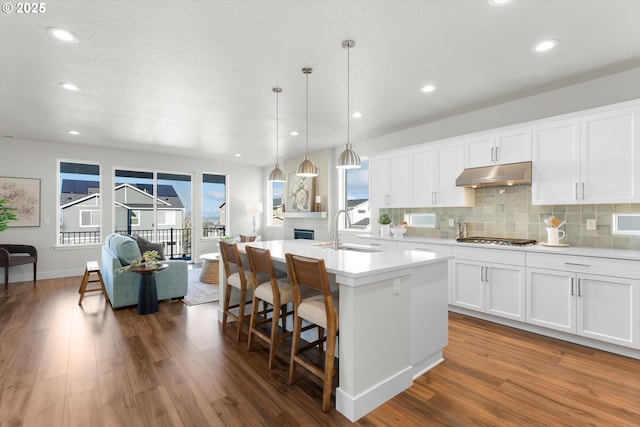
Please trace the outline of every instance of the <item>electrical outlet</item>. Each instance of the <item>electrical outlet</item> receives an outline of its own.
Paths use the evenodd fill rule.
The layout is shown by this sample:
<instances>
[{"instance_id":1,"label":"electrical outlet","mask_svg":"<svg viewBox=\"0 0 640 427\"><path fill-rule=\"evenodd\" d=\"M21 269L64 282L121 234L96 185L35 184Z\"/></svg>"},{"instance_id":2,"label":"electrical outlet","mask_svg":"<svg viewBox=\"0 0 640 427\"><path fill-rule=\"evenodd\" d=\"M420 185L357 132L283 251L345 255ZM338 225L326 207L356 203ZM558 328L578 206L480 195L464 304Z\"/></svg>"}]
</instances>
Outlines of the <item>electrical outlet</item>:
<instances>
[{"instance_id":1,"label":"electrical outlet","mask_svg":"<svg viewBox=\"0 0 640 427\"><path fill-rule=\"evenodd\" d=\"M596 230L596 220L594 219L588 219L586 222L586 229L592 231L592 230Z\"/></svg>"},{"instance_id":2,"label":"electrical outlet","mask_svg":"<svg viewBox=\"0 0 640 427\"><path fill-rule=\"evenodd\" d=\"M395 278L393 281L393 295L399 295L400 293L400 283L401 283L399 278Z\"/></svg>"},{"instance_id":3,"label":"electrical outlet","mask_svg":"<svg viewBox=\"0 0 640 427\"><path fill-rule=\"evenodd\" d=\"M453 227L455 224L454 225L454 220L453 218L449 218L448 223L449 227Z\"/></svg>"}]
</instances>

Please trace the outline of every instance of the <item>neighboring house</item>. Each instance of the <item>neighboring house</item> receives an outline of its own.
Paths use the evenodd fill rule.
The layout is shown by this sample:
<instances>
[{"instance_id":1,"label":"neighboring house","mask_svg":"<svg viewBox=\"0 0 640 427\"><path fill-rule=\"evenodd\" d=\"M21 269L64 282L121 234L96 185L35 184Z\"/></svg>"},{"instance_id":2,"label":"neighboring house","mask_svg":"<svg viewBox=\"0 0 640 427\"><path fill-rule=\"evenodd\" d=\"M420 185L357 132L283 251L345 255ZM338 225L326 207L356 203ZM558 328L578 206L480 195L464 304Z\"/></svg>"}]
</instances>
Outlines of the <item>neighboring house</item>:
<instances>
[{"instance_id":1,"label":"neighboring house","mask_svg":"<svg viewBox=\"0 0 640 427\"><path fill-rule=\"evenodd\" d=\"M352 228L366 228L370 223L369 199L353 199L351 200L347 200L347 208L351 222Z\"/></svg>"},{"instance_id":2,"label":"neighboring house","mask_svg":"<svg viewBox=\"0 0 640 427\"><path fill-rule=\"evenodd\" d=\"M157 205L157 230L173 229L182 229L185 212L185 207L172 185L157 185L158 196L154 197L151 193L153 189L153 185L120 183L115 186L115 231L129 234L140 231L148 238L152 237L152 232L155 224L153 207L155 201ZM88 235L94 232L99 242L101 199L97 181L71 180L64 179L62 183L60 204L61 214L60 231L64 239L76 239L80 235Z\"/></svg>"},{"instance_id":3,"label":"neighboring house","mask_svg":"<svg viewBox=\"0 0 640 427\"><path fill-rule=\"evenodd\" d=\"M155 221L153 209L154 197L151 193L153 189L152 184L116 184L115 191L115 202L116 206L115 217L116 231L126 230L128 234L141 230L153 230ZM183 220L185 213L185 208L172 185L157 185L158 195L155 199L157 203L157 230L170 229L170 228L179 229L183 228Z\"/></svg>"}]
</instances>

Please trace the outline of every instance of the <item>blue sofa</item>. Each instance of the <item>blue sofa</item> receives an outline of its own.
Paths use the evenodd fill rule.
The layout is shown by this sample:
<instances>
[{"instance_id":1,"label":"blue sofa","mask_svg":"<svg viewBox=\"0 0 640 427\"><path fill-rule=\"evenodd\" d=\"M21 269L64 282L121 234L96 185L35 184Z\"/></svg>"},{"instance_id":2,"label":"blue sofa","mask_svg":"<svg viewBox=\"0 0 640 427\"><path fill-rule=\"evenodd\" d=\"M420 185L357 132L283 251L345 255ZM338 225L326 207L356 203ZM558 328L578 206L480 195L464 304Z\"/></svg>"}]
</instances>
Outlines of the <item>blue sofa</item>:
<instances>
[{"instance_id":1,"label":"blue sofa","mask_svg":"<svg viewBox=\"0 0 640 427\"><path fill-rule=\"evenodd\" d=\"M138 291L141 278L139 274L128 271L119 271L124 265L129 265L132 260L141 256L141 252L137 242L133 239L127 236L115 234L110 234L105 238L105 243L102 247L102 254L101 273L109 299L113 308L117 308L138 305ZM169 267L155 274L158 298L160 300L180 298L186 295L188 287L188 263L183 260L164 260L163 263L168 263Z\"/></svg>"}]
</instances>

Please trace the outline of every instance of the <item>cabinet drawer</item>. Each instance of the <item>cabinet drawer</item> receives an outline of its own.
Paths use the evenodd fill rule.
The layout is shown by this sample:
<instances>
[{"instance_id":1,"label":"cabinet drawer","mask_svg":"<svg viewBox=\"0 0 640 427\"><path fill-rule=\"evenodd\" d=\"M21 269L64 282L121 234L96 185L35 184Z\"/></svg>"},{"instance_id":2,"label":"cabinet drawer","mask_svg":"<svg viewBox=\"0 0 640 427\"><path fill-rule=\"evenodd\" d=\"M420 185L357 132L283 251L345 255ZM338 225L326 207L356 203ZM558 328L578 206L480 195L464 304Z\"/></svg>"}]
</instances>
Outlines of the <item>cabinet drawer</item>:
<instances>
[{"instance_id":1,"label":"cabinet drawer","mask_svg":"<svg viewBox=\"0 0 640 427\"><path fill-rule=\"evenodd\" d=\"M486 262L504 264L525 266L525 252L506 249L490 249L471 247L466 247L456 246L452 248L452 254L455 258L460 259L472 260L482 262Z\"/></svg>"},{"instance_id":2,"label":"cabinet drawer","mask_svg":"<svg viewBox=\"0 0 640 427\"><path fill-rule=\"evenodd\" d=\"M421 251L432 252L439 256L451 256L451 247L447 245L431 244L425 243L409 242L405 242L397 241L398 249L403 250L414 250Z\"/></svg>"},{"instance_id":3,"label":"cabinet drawer","mask_svg":"<svg viewBox=\"0 0 640 427\"><path fill-rule=\"evenodd\" d=\"M634 278L636 279L640 277L640 262L605 258L590 257L556 254L552 255L533 253L527 253L526 258L526 263L527 267L533 267L558 270L609 276L618 277Z\"/></svg>"}]
</instances>

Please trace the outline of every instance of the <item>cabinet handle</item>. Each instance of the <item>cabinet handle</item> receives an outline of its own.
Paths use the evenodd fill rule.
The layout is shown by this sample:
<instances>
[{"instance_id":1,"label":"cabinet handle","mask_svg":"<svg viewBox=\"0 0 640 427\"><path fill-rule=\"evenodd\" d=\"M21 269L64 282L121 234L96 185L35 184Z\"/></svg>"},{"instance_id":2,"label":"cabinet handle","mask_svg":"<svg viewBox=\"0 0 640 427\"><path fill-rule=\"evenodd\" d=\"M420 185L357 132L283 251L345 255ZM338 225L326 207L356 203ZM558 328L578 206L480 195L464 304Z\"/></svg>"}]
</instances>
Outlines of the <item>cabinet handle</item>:
<instances>
[{"instance_id":1,"label":"cabinet handle","mask_svg":"<svg viewBox=\"0 0 640 427\"><path fill-rule=\"evenodd\" d=\"M591 265L578 263L565 262L565 266L573 266L584 267L589 268L590 266Z\"/></svg>"},{"instance_id":2,"label":"cabinet handle","mask_svg":"<svg viewBox=\"0 0 640 427\"><path fill-rule=\"evenodd\" d=\"M385 204L387 207L390 203L389 202L390 197L387 193L385 196Z\"/></svg>"},{"instance_id":3,"label":"cabinet handle","mask_svg":"<svg viewBox=\"0 0 640 427\"><path fill-rule=\"evenodd\" d=\"M488 282L488 268L490 267L486 266L485 269L485 277L484 281L487 282Z\"/></svg>"},{"instance_id":4,"label":"cabinet handle","mask_svg":"<svg viewBox=\"0 0 640 427\"><path fill-rule=\"evenodd\" d=\"M584 201L585 197L585 184L583 181L581 184L581 197Z\"/></svg>"},{"instance_id":5,"label":"cabinet handle","mask_svg":"<svg viewBox=\"0 0 640 427\"><path fill-rule=\"evenodd\" d=\"M412 249L416 251L432 252L431 250L427 248L422 248L416 247Z\"/></svg>"},{"instance_id":6,"label":"cabinet handle","mask_svg":"<svg viewBox=\"0 0 640 427\"><path fill-rule=\"evenodd\" d=\"M579 184L577 181L575 184L575 199L578 200L579 200Z\"/></svg>"},{"instance_id":7,"label":"cabinet handle","mask_svg":"<svg viewBox=\"0 0 640 427\"><path fill-rule=\"evenodd\" d=\"M486 267L482 266L481 267L480 274L480 278L481 282L484 282L483 275L484 277L484 268Z\"/></svg>"},{"instance_id":8,"label":"cabinet handle","mask_svg":"<svg viewBox=\"0 0 640 427\"><path fill-rule=\"evenodd\" d=\"M574 296L574 279L572 276L571 281L571 296Z\"/></svg>"},{"instance_id":9,"label":"cabinet handle","mask_svg":"<svg viewBox=\"0 0 640 427\"><path fill-rule=\"evenodd\" d=\"M491 160L492 162L496 161L494 159L494 152L495 148L493 146L491 149Z\"/></svg>"},{"instance_id":10,"label":"cabinet handle","mask_svg":"<svg viewBox=\"0 0 640 427\"><path fill-rule=\"evenodd\" d=\"M498 152L499 148L500 147L495 147L495 161L498 162L499 160L499 153L498 155L499 151Z\"/></svg>"},{"instance_id":11,"label":"cabinet handle","mask_svg":"<svg viewBox=\"0 0 640 427\"><path fill-rule=\"evenodd\" d=\"M578 297L582 297L581 292L582 294L581 289L581 280L583 279L578 279Z\"/></svg>"}]
</instances>

